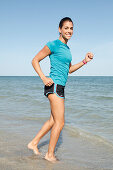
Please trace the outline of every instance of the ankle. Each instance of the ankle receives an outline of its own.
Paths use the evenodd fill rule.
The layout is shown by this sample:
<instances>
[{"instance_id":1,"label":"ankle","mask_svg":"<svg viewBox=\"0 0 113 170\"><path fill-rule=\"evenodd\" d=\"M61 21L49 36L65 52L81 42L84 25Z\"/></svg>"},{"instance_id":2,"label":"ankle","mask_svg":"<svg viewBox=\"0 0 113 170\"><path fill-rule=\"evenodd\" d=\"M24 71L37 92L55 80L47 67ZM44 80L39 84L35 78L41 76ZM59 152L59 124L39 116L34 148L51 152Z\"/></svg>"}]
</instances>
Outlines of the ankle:
<instances>
[{"instance_id":1,"label":"ankle","mask_svg":"<svg viewBox=\"0 0 113 170\"><path fill-rule=\"evenodd\" d=\"M40 140L33 140L32 143L34 145L38 145L39 141Z\"/></svg>"},{"instance_id":2,"label":"ankle","mask_svg":"<svg viewBox=\"0 0 113 170\"><path fill-rule=\"evenodd\" d=\"M48 157L51 157L49 158L54 157L55 157L53 152L47 152Z\"/></svg>"}]
</instances>

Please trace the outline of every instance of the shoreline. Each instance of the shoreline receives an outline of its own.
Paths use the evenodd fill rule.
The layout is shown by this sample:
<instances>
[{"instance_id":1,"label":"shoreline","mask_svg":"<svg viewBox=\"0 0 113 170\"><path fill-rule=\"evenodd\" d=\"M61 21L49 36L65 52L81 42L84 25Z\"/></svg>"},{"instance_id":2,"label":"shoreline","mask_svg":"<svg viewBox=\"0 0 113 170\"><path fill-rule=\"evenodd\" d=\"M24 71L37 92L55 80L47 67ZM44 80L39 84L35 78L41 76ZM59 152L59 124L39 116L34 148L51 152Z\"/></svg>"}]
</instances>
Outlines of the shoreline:
<instances>
[{"instance_id":1,"label":"shoreline","mask_svg":"<svg viewBox=\"0 0 113 170\"><path fill-rule=\"evenodd\" d=\"M57 144L55 150L55 155L60 161L54 164L47 161L36 155L30 150L28 150L27 145L37 133L45 122L49 119L50 113L50 106L48 101L43 94L43 90L42 86L43 84L38 77L36 78L30 77L1 77L0 100L1 98L0 107L0 165L0 169L15 170L36 170L34 169L43 170L55 170L59 169L64 170L78 170L91 169L95 170L106 169L113 169L113 148L103 139L105 138L109 141L113 141L113 135L112 131L113 119L112 105L113 99L112 86L113 78L109 77L103 78L83 77L85 78L77 77L69 77L68 83L66 91L65 112L65 125L61 133ZM50 133L42 138L38 145L39 149L43 156L44 156L48 149L49 141L50 137Z\"/></svg>"},{"instance_id":2,"label":"shoreline","mask_svg":"<svg viewBox=\"0 0 113 170\"><path fill-rule=\"evenodd\" d=\"M49 170L53 168L56 170L60 168L62 170L72 170L97 169L101 169L101 168L105 169L107 168L112 169L113 165L113 150L107 146L102 143L97 144L87 140L87 139L76 136L71 136L68 130L64 127L64 128L61 132L60 136L55 149L55 154L56 156L60 161L54 164L50 162L43 159L42 160L42 156L35 155L32 151L27 148L27 143L29 142L36 132L36 125L35 125L32 132L29 131L27 126L25 126L24 132L20 131L14 132L12 134L12 129L9 133L6 128L5 130L1 131L1 139L2 139L0 144L1 152L0 150L1 155L0 160L0 168L3 169L15 169L32 170L36 169L40 170L42 169ZM38 147L42 154L44 156L47 151L49 142L50 133L49 133L45 136L43 137L39 143ZM4 149L4 144L6 147L5 151ZM28 131L30 132L28 135L27 132ZM40 124L39 127L41 126Z\"/></svg>"}]
</instances>

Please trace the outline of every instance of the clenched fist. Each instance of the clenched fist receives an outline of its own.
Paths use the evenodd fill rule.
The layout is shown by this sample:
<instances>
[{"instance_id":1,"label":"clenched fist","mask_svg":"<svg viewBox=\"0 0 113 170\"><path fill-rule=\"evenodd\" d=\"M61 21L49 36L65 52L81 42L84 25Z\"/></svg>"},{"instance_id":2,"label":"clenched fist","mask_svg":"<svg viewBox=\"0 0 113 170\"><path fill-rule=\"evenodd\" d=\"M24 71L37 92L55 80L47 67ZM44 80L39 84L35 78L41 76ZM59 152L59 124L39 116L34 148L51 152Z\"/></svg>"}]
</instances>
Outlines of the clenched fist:
<instances>
[{"instance_id":1,"label":"clenched fist","mask_svg":"<svg viewBox=\"0 0 113 170\"><path fill-rule=\"evenodd\" d=\"M85 57L85 61L88 62L92 60L94 55L92 54L94 53L88 52Z\"/></svg>"},{"instance_id":2,"label":"clenched fist","mask_svg":"<svg viewBox=\"0 0 113 170\"><path fill-rule=\"evenodd\" d=\"M44 80L43 81L43 82L46 86L50 86L54 83L52 79L47 77L46 76Z\"/></svg>"}]
</instances>

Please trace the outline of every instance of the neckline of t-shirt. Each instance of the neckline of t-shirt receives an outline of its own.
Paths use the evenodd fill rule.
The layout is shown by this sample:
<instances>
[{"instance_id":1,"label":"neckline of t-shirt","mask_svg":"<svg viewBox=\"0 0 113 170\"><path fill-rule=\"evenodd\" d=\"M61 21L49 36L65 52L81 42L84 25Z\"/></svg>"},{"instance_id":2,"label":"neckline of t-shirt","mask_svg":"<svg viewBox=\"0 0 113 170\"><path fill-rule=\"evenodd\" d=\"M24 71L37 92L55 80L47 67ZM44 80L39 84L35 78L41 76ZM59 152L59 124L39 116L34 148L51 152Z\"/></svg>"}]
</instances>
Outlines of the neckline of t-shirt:
<instances>
[{"instance_id":1,"label":"neckline of t-shirt","mask_svg":"<svg viewBox=\"0 0 113 170\"><path fill-rule=\"evenodd\" d=\"M61 41L62 40L56 39L60 41L59 42L66 46L67 47L69 46Z\"/></svg>"}]
</instances>

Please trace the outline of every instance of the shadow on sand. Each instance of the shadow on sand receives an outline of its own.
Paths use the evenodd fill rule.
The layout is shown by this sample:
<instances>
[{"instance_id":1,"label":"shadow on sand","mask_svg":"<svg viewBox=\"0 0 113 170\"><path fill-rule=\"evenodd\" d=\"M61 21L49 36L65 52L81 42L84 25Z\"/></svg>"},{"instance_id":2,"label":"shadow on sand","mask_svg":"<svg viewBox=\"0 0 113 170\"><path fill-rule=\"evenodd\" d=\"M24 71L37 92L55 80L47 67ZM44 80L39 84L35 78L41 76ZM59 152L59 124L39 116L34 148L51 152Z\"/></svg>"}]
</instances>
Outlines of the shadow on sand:
<instances>
[{"instance_id":1,"label":"shadow on sand","mask_svg":"<svg viewBox=\"0 0 113 170\"><path fill-rule=\"evenodd\" d=\"M55 152L57 152L58 149L63 142L63 140L62 131L61 131L58 141L55 148ZM46 145L49 145L49 140L51 139L48 139L44 141L39 144L38 145L39 150L40 148Z\"/></svg>"}]
</instances>

